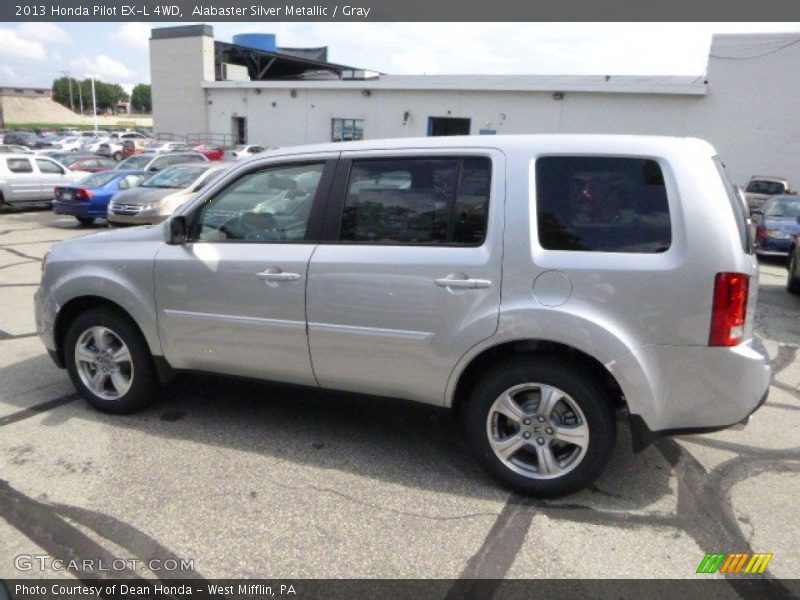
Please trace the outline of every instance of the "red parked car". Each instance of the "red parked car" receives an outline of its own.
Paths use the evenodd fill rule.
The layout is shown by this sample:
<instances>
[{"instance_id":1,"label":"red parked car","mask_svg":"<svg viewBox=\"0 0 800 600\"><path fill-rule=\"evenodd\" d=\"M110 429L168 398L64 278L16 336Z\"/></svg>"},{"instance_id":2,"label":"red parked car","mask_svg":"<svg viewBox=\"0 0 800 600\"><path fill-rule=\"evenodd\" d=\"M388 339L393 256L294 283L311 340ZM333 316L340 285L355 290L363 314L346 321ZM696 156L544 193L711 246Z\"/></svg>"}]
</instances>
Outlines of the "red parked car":
<instances>
[{"instance_id":1,"label":"red parked car","mask_svg":"<svg viewBox=\"0 0 800 600\"><path fill-rule=\"evenodd\" d=\"M94 173L113 169L118 164L114 160L94 156L96 157L87 157L79 158L73 161L65 161L63 164L72 170L84 171Z\"/></svg>"},{"instance_id":2,"label":"red parked car","mask_svg":"<svg viewBox=\"0 0 800 600\"><path fill-rule=\"evenodd\" d=\"M192 151L201 153L211 161L222 160L225 152L225 147L217 144L207 143L201 143L188 148Z\"/></svg>"}]
</instances>

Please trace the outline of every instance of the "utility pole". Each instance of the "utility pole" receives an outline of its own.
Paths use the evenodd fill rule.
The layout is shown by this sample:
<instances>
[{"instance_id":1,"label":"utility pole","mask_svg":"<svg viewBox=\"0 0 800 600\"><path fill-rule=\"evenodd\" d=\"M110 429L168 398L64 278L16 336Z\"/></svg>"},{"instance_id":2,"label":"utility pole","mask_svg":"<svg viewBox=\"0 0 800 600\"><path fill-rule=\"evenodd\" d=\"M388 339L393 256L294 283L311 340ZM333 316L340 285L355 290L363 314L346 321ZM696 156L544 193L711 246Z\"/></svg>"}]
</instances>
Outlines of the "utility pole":
<instances>
[{"instance_id":1,"label":"utility pole","mask_svg":"<svg viewBox=\"0 0 800 600\"><path fill-rule=\"evenodd\" d=\"M70 105L71 110L74 112L74 105L72 85L72 79L71 74L67 71L62 71L63 74L68 78Z\"/></svg>"},{"instance_id":2,"label":"utility pole","mask_svg":"<svg viewBox=\"0 0 800 600\"><path fill-rule=\"evenodd\" d=\"M91 77L92 100L93 110L94 131L96 135L98 131L97 114L96 102L95 85L95 79L93 75Z\"/></svg>"},{"instance_id":3,"label":"utility pole","mask_svg":"<svg viewBox=\"0 0 800 600\"><path fill-rule=\"evenodd\" d=\"M78 81L79 101L80 109L80 113L83 117L84 113L84 108L82 96L82 82Z\"/></svg>"}]
</instances>

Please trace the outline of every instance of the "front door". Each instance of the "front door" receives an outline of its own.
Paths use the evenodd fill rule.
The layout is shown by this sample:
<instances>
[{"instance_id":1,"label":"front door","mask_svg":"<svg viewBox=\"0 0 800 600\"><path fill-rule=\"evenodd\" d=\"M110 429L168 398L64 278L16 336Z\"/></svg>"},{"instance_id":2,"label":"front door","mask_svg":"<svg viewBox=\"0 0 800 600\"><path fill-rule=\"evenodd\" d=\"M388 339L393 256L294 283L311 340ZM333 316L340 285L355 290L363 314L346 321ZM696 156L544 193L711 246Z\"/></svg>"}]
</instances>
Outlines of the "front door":
<instances>
[{"instance_id":1,"label":"front door","mask_svg":"<svg viewBox=\"0 0 800 600\"><path fill-rule=\"evenodd\" d=\"M446 385L455 364L472 346L489 337L497 330L500 300L504 163L502 153L495 151L390 153L378 157L343 152L327 217L329 241L320 244L310 262L307 300L309 340L315 373L321 386L436 403L443 402Z\"/></svg>"},{"instance_id":2,"label":"front door","mask_svg":"<svg viewBox=\"0 0 800 600\"><path fill-rule=\"evenodd\" d=\"M6 199L13 202L39 201L41 196L41 185L39 173L34 170L33 163L30 157L10 157L6 159L6 167L11 174L8 178L8 183L11 193L11 197Z\"/></svg>"},{"instance_id":3,"label":"front door","mask_svg":"<svg viewBox=\"0 0 800 600\"><path fill-rule=\"evenodd\" d=\"M156 257L156 295L160 336L166 360L175 368L205 370L237 375L312 385L316 383L310 363L306 329L305 297L307 266L316 245L319 206L325 197L335 164L335 156L318 156L290 163L263 163L234 178L214 185L206 202L188 213L190 241L182 245L165 245Z\"/></svg>"}]
</instances>

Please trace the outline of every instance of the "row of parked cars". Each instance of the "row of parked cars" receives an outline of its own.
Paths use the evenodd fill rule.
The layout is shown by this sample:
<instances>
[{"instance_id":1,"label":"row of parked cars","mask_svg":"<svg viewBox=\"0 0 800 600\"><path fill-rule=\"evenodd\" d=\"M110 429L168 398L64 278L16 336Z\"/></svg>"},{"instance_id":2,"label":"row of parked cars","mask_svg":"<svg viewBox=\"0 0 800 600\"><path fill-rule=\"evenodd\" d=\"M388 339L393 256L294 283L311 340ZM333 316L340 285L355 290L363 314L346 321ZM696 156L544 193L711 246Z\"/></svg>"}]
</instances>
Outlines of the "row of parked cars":
<instances>
[{"instance_id":1,"label":"row of parked cars","mask_svg":"<svg viewBox=\"0 0 800 600\"><path fill-rule=\"evenodd\" d=\"M189 143L173 141L153 140L149 131L79 131L73 128L63 128L56 132L47 130L5 132L0 149L0 205L21 205L51 202L56 213L70 215L87 225L98 219L108 219L110 224L135 223L153 223L161 220L214 177L226 169L231 161L263 153L268 147L255 144L243 144L228 148L208 142Z\"/></svg>"},{"instance_id":2,"label":"row of parked cars","mask_svg":"<svg viewBox=\"0 0 800 600\"><path fill-rule=\"evenodd\" d=\"M82 224L88 225L99 219L107 219L110 224L143 224L161 221L206 184L230 166L230 161L212 161L202 154L194 152L148 152L132 156L118 163L97 156L74 153L28 153L0 153L0 205L39 205L51 201L55 213L73 216Z\"/></svg>"}]
</instances>

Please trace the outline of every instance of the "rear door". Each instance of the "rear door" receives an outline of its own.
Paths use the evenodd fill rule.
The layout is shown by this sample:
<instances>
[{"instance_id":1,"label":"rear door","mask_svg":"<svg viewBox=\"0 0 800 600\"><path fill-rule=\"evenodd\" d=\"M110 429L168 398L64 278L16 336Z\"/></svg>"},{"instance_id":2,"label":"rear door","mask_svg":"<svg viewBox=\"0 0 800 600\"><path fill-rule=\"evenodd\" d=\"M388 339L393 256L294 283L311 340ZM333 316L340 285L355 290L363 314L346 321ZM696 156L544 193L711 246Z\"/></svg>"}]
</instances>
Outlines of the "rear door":
<instances>
[{"instance_id":1,"label":"rear door","mask_svg":"<svg viewBox=\"0 0 800 600\"><path fill-rule=\"evenodd\" d=\"M380 153L344 152L338 166L335 186L326 215L326 241L319 245L310 262L307 299L309 341L315 374L321 386L441 403L449 375L458 360L473 346L496 332L499 316L505 159L499 151L405 151Z\"/></svg>"},{"instance_id":2,"label":"rear door","mask_svg":"<svg viewBox=\"0 0 800 600\"><path fill-rule=\"evenodd\" d=\"M34 160L39 173L39 180L41 185L39 197L43 200L51 200L54 196L54 188L65 183L72 183L74 180L72 176L68 176L65 168L51 159L43 157L38 157Z\"/></svg>"},{"instance_id":3,"label":"rear door","mask_svg":"<svg viewBox=\"0 0 800 600\"><path fill-rule=\"evenodd\" d=\"M335 153L263 162L255 165L213 191L209 199L190 214L190 240L182 245L164 245L156 257L156 297L160 336L166 359L176 368L201 370L302 384L316 385L308 351L305 301L307 266L319 237L322 204L326 197L335 166Z\"/></svg>"}]
</instances>

